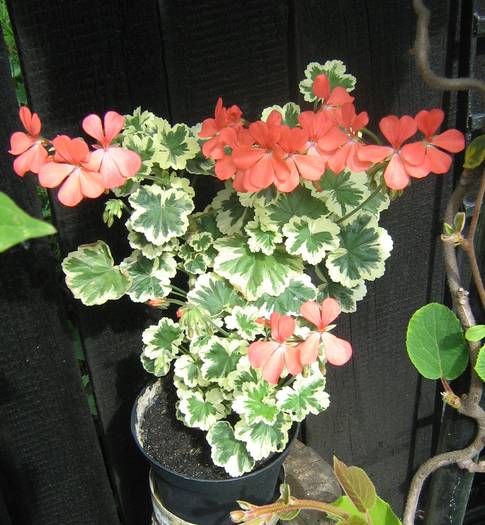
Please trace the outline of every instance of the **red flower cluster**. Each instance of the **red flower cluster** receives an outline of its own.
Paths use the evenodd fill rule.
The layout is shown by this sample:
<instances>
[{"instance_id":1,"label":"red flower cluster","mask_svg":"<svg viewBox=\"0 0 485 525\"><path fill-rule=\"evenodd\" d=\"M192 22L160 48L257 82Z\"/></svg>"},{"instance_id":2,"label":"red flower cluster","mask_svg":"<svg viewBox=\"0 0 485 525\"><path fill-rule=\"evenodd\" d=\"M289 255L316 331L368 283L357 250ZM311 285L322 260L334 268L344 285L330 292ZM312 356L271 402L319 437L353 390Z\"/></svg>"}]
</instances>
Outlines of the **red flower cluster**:
<instances>
[{"instance_id":1,"label":"red flower cluster","mask_svg":"<svg viewBox=\"0 0 485 525\"><path fill-rule=\"evenodd\" d=\"M338 174L346 168L354 172L364 171L377 163L383 163L385 182L390 189L399 190L407 186L411 177L421 178L431 173L447 173L452 160L446 152L457 153L465 147L463 133L453 129L437 135L437 131L444 119L443 110L420 111L415 118L389 116L382 119L379 126L382 133L391 146L369 145L364 142L362 131L368 125L369 119L367 112L356 113L353 97L342 87L331 88L329 80L323 73L315 79L313 89L321 101L318 111L306 111L299 114L298 127L291 128L282 123L282 115L274 110L265 122L260 120L246 125L239 107L224 108L221 97L217 101L215 117L204 120L199 137L208 139L203 145L202 151L206 157L215 160L215 174L221 180L233 180L233 187L240 192L257 192L274 184L279 191L290 192L299 184L300 178L312 181L319 180L327 168ZM405 144L419 129L423 135L422 139L416 142Z\"/></svg>"},{"instance_id":2,"label":"red flower cluster","mask_svg":"<svg viewBox=\"0 0 485 525\"><path fill-rule=\"evenodd\" d=\"M17 156L14 162L14 170L20 177L29 171L39 175L39 184L46 188L54 188L62 184L58 194L59 199L65 206L76 206L84 197L96 198L106 190L122 186L128 178L134 176L141 167L141 159L137 153L112 144L112 142L124 127L124 116L112 111L107 112L104 117L104 126L99 116L93 114L86 117L83 122L83 130L98 141L92 152L83 139L60 135L51 140L45 139L40 135L41 123L37 113L32 114L28 107L21 107L19 114L26 131L12 133L10 153Z\"/></svg>"}]
</instances>

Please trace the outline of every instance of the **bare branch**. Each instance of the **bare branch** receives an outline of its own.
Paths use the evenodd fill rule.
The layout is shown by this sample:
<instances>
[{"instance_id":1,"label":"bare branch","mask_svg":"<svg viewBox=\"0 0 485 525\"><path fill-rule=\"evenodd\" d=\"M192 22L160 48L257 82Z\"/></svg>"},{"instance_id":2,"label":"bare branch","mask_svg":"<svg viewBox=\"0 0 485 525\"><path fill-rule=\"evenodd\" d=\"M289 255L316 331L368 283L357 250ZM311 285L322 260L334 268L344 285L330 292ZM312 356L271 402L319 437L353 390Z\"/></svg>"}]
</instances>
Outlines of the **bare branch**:
<instances>
[{"instance_id":1,"label":"bare branch","mask_svg":"<svg viewBox=\"0 0 485 525\"><path fill-rule=\"evenodd\" d=\"M481 473L485 473L485 461L481 461L477 462L477 463L470 459L465 460L457 462L457 463L460 468L468 470L470 472Z\"/></svg>"},{"instance_id":2,"label":"bare branch","mask_svg":"<svg viewBox=\"0 0 485 525\"><path fill-rule=\"evenodd\" d=\"M429 36L429 26L430 12L424 4L422 0L413 0L413 4L414 10L417 16L417 27L414 50L417 66L424 81L433 88L448 91L456 91L475 90L479 92L485 97L485 82L477 79L469 78L448 78L440 76L433 72L430 65L429 60L430 43Z\"/></svg>"}]
</instances>

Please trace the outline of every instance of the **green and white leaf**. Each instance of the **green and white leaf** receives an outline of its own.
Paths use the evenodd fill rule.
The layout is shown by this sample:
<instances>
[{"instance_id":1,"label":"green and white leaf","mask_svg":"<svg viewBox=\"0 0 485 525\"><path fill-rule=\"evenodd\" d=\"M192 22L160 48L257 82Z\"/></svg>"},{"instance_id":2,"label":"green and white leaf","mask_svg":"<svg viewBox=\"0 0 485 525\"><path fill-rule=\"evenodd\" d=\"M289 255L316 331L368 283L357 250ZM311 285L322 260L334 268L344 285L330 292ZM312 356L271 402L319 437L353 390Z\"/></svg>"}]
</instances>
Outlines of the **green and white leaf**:
<instances>
[{"instance_id":1,"label":"green and white leaf","mask_svg":"<svg viewBox=\"0 0 485 525\"><path fill-rule=\"evenodd\" d=\"M81 245L76 251L69 253L62 263L62 267L66 277L66 283L76 299L80 299L85 305L89 306L102 304L109 300L118 299L125 294L131 284L128 276L122 272L119 266L115 266L109 247L104 241L97 241L97 243Z\"/></svg>"},{"instance_id":2,"label":"green and white leaf","mask_svg":"<svg viewBox=\"0 0 485 525\"><path fill-rule=\"evenodd\" d=\"M258 220L254 220L247 223L244 230L248 236L248 247L253 252L261 252L266 255L271 255L278 244L282 242L283 238L281 234L278 230L278 226L270 224L262 225Z\"/></svg>"},{"instance_id":3,"label":"green and white leaf","mask_svg":"<svg viewBox=\"0 0 485 525\"><path fill-rule=\"evenodd\" d=\"M270 425L274 423L279 412L276 402L276 392L274 386L265 381L262 381L256 384L252 383L246 385L239 394L235 398L232 405L232 409L241 416L241 417L248 425L252 425L256 423L263 422Z\"/></svg>"},{"instance_id":4,"label":"green and white leaf","mask_svg":"<svg viewBox=\"0 0 485 525\"><path fill-rule=\"evenodd\" d=\"M194 251L199 252L203 252L207 250L212 244L214 240L210 232L197 232L189 235L187 239L187 243Z\"/></svg>"},{"instance_id":5,"label":"green and white leaf","mask_svg":"<svg viewBox=\"0 0 485 525\"><path fill-rule=\"evenodd\" d=\"M299 83L300 92L304 95L304 100L308 102L314 102L317 98L313 92L313 85L315 78L321 74L325 74L329 78L330 84L332 89L339 86L351 91L355 88L356 78L346 72L346 67L341 60L331 60L322 65L316 62L309 63L305 71L305 76L306 78Z\"/></svg>"},{"instance_id":6,"label":"green and white leaf","mask_svg":"<svg viewBox=\"0 0 485 525\"><path fill-rule=\"evenodd\" d=\"M339 240L338 236L340 229L334 222L324 217L316 219L311 219L308 217L293 217L288 224L283 227L283 233L286 238L285 245L288 252L294 255L300 255L307 262L313 265L318 264L325 256L328 251L337 248L339 244Z\"/></svg>"},{"instance_id":7,"label":"green and white leaf","mask_svg":"<svg viewBox=\"0 0 485 525\"><path fill-rule=\"evenodd\" d=\"M227 280L213 273L208 273L198 277L193 287L188 293L187 297L189 302L204 309L211 317L215 318L220 317L223 313L231 311L233 307L245 303L242 298L233 288Z\"/></svg>"},{"instance_id":8,"label":"green and white leaf","mask_svg":"<svg viewBox=\"0 0 485 525\"><path fill-rule=\"evenodd\" d=\"M214 246L218 252L214 262L214 269L216 273L229 280L234 287L243 294L246 299L250 301L256 300L264 294L273 295L278 295L283 292L292 278L297 276L303 272L303 263L300 258L288 254L285 250L278 248L269 256L259 252L255 253L251 252L244 238L234 236L217 240Z\"/></svg>"},{"instance_id":9,"label":"green and white leaf","mask_svg":"<svg viewBox=\"0 0 485 525\"><path fill-rule=\"evenodd\" d=\"M235 437L232 426L226 421L220 421L211 427L207 435L207 440L211 447L211 456L215 465L222 467L233 477L237 477L251 471L254 467L254 461L247 451L246 445Z\"/></svg>"},{"instance_id":10,"label":"green and white leaf","mask_svg":"<svg viewBox=\"0 0 485 525\"><path fill-rule=\"evenodd\" d=\"M296 104L292 102L288 102L282 107L278 105L274 105L270 107L264 109L262 113L261 120L266 122L266 121L273 110L279 112L282 116L282 124L286 125L292 128L298 126L299 122L298 118L301 112L300 107Z\"/></svg>"},{"instance_id":11,"label":"green and white leaf","mask_svg":"<svg viewBox=\"0 0 485 525\"><path fill-rule=\"evenodd\" d=\"M167 121L163 121L163 125L159 126L159 131L157 134L157 141L158 153L156 160L159 165L162 169L184 170L188 160L195 158L200 149L198 142L191 134L187 125L183 124L176 124L172 127Z\"/></svg>"},{"instance_id":12,"label":"green and white leaf","mask_svg":"<svg viewBox=\"0 0 485 525\"><path fill-rule=\"evenodd\" d=\"M166 252L177 253L180 244L178 239L174 238L164 244L158 246L148 241L143 233L137 232L132 229L130 221L126 221L126 226L128 230L128 241L131 247L134 249L140 250L144 257L150 259L154 259L160 256Z\"/></svg>"},{"instance_id":13,"label":"green and white leaf","mask_svg":"<svg viewBox=\"0 0 485 525\"><path fill-rule=\"evenodd\" d=\"M294 421L301 421L310 413L317 415L324 410L328 408L330 401L329 395L325 390L325 377L317 372L307 377L301 375L297 376L294 382L291 386L284 387L276 393L277 399L277 405L279 409L289 414Z\"/></svg>"},{"instance_id":14,"label":"green and white leaf","mask_svg":"<svg viewBox=\"0 0 485 525\"><path fill-rule=\"evenodd\" d=\"M209 385L209 382L203 379L201 372L202 361L199 356L192 354L183 354L176 359L174 363L174 372L175 376L181 379L184 385L191 388L198 386L204 387Z\"/></svg>"},{"instance_id":15,"label":"green and white leaf","mask_svg":"<svg viewBox=\"0 0 485 525\"><path fill-rule=\"evenodd\" d=\"M213 261L207 252L197 252L191 248L188 244L184 244L180 249L178 253L179 257L181 257L183 261L183 266L186 271L191 274L195 274L199 275L205 273L209 265L211 265Z\"/></svg>"},{"instance_id":16,"label":"green and white leaf","mask_svg":"<svg viewBox=\"0 0 485 525\"><path fill-rule=\"evenodd\" d=\"M121 270L128 275L131 281L130 287L126 292L134 302L145 302L151 299L158 299L166 297L172 291L169 285L171 278L175 275L177 270L175 259L171 253L166 253L159 257L153 259L149 259L143 256L140 251L135 250L128 258L124 259L120 266Z\"/></svg>"},{"instance_id":17,"label":"green and white leaf","mask_svg":"<svg viewBox=\"0 0 485 525\"><path fill-rule=\"evenodd\" d=\"M353 221L341 226L340 239L340 246L328 254L326 264L330 277L334 282L338 282L347 287L356 287L363 279L372 281L384 274L385 268L385 261L390 255L392 248L392 240L386 230L378 226L375 218L362 214Z\"/></svg>"},{"instance_id":18,"label":"green and white leaf","mask_svg":"<svg viewBox=\"0 0 485 525\"><path fill-rule=\"evenodd\" d=\"M363 280L353 287L348 287L331 280L326 269L320 267L321 273L320 279L321 283L318 287L318 302L322 302L325 298L330 297L336 299L340 305L343 312L350 313L356 311L357 308L356 303L364 298L367 292L367 289Z\"/></svg>"},{"instance_id":19,"label":"green and white leaf","mask_svg":"<svg viewBox=\"0 0 485 525\"><path fill-rule=\"evenodd\" d=\"M246 207L264 207L276 201L278 197L279 193L275 186L271 184L271 186L265 189L255 193L249 192L238 193L238 196L242 205Z\"/></svg>"},{"instance_id":20,"label":"green and white leaf","mask_svg":"<svg viewBox=\"0 0 485 525\"><path fill-rule=\"evenodd\" d=\"M179 350L179 347L183 340L184 336L183 332L178 323L175 323L172 319L164 317L155 325L150 326L143 332L142 337L143 343L149 348L153 349L166 350L173 354L177 354Z\"/></svg>"},{"instance_id":21,"label":"green and white leaf","mask_svg":"<svg viewBox=\"0 0 485 525\"><path fill-rule=\"evenodd\" d=\"M240 440L244 441L251 456L257 461L265 458L274 452L281 452L285 447L288 441L288 432L292 424L291 418L287 415L280 412L272 424L261 422L252 425L248 425L244 420L240 420L235 426L235 437Z\"/></svg>"},{"instance_id":22,"label":"green and white leaf","mask_svg":"<svg viewBox=\"0 0 485 525\"><path fill-rule=\"evenodd\" d=\"M244 387L249 384L255 384L261 382L261 373L252 367L247 356L243 354L237 364L236 370L232 372L228 375L227 388L233 390L236 395L241 392Z\"/></svg>"},{"instance_id":23,"label":"green and white leaf","mask_svg":"<svg viewBox=\"0 0 485 525\"><path fill-rule=\"evenodd\" d=\"M216 220L218 229L225 235L230 235L242 232L244 227L249 221L253 219L254 214L252 209L242 205L237 193L229 186L218 192L212 203L213 208L216 212Z\"/></svg>"},{"instance_id":24,"label":"green and white leaf","mask_svg":"<svg viewBox=\"0 0 485 525\"><path fill-rule=\"evenodd\" d=\"M216 217L217 213L210 205L202 212L194 213L190 215L189 222L190 220L189 231L191 233L195 233L199 232L210 233L214 240L222 236L222 234L217 226Z\"/></svg>"},{"instance_id":25,"label":"green and white leaf","mask_svg":"<svg viewBox=\"0 0 485 525\"><path fill-rule=\"evenodd\" d=\"M125 130L122 134L122 140L121 144L125 148L135 152L139 155L142 161L141 167L133 181L135 183L146 175L150 174L157 157L158 150L153 136L141 134L130 134ZM123 186L122 194L118 191L117 195L124 196L131 193L132 188L126 188Z\"/></svg>"},{"instance_id":26,"label":"green and white leaf","mask_svg":"<svg viewBox=\"0 0 485 525\"><path fill-rule=\"evenodd\" d=\"M338 217L342 217L347 214L362 203L370 194L367 184L368 176L364 173L353 173L346 170L341 173L336 174L327 168L324 176L320 179L320 186L323 191L317 192L314 190L312 194L323 200L330 212L335 213Z\"/></svg>"},{"instance_id":27,"label":"green and white leaf","mask_svg":"<svg viewBox=\"0 0 485 525\"><path fill-rule=\"evenodd\" d=\"M227 414L226 408L223 404L224 399L219 388L213 388L204 394L200 391L195 391L183 398L178 403L178 409L183 416L185 424L192 428L198 428L205 431L210 429L216 422L224 418Z\"/></svg>"},{"instance_id":28,"label":"green and white leaf","mask_svg":"<svg viewBox=\"0 0 485 525\"><path fill-rule=\"evenodd\" d=\"M261 315L260 309L253 305L248 305L244 306L235 306L232 310L230 315L226 316L224 320L227 328L230 330L235 330L240 337L249 341L253 341L257 335L262 334L264 330L263 326L256 321Z\"/></svg>"},{"instance_id":29,"label":"green and white leaf","mask_svg":"<svg viewBox=\"0 0 485 525\"><path fill-rule=\"evenodd\" d=\"M312 284L310 276L303 274L297 277L292 278L282 293L277 296L271 296L265 293L255 301L255 305L259 308L262 316L268 317L274 311L283 312L287 315L298 315L302 304L311 300L315 300L317 292L316 287Z\"/></svg>"},{"instance_id":30,"label":"green and white leaf","mask_svg":"<svg viewBox=\"0 0 485 525\"><path fill-rule=\"evenodd\" d=\"M133 210L131 217L131 225L134 230L144 234L148 241L156 245L163 245L172 239L183 235L187 229L189 223L188 217L194 208L193 200L180 189L169 189L165 190L155 184L151 186L143 186L128 198Z\"/></svg>"},{"instance_id":31,"label":"green and white leaf","mask_svg":"<svg viewBox=\"0 0 485 525\"><path fill-rule=\"evenodd\" d=\"M247 352L247 342L245 341L212 336L204 346L199 350L202 361L202 366L201 370L203 378L208 381L217 383L224 388L227 386L227 376L237 368L237 364L242 354Z\"/></svg>"}]
</instances>

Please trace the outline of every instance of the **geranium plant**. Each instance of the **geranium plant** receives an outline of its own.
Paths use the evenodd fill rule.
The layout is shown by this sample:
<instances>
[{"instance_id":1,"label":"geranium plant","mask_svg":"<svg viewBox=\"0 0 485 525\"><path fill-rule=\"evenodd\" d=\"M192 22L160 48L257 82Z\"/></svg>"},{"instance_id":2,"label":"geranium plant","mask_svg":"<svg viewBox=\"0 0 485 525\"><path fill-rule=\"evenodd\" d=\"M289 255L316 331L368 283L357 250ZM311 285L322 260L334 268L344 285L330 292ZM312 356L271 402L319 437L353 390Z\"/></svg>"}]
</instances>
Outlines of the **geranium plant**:
<instances>
[{"instance_id":1,"label":"geranium plant","mask_svg":"<svg viewBox=\"0 0 485 525\"><path fill-rule=\"evenodd\" d=\"M145 330L141 360L145 369L159 378L172 372L177 394L177 416L185 425L206 431L214 462L236 477L252 470L257 462L285 448L292 424L329 407L329 396L325 390L325 366L343 366L352 356L352 344L332 334L339 312L353 312L366 294L366 283L382 276L392 249L392 238L379 224L381 214L413 179L449 171L453 153L464 149L464 138L458 130L438 131L444 117L442 110L421 111L415 116L385 116L378 126L388 145L368 128L368 113L356 111L352 94L356 80L339 60L309 64L299 90L313 107L304 111L293 102L264 109L259 121L246 122L238 105L227 108L218 99L214 116L193 127L176 124L139 109L124 117L109 111L103 119L91 114L82 122L85 133L97 141L91 149L83 139L59 136L49 140L42 136L39 118L23 107L20 114L26 131L13 134L11 152L17 156L13 168L22 177L28 170L37 174L42 187L59 188L58 199L68 207L110 191L114 196L106 202L104 219L110 226L114 220L124 220L132 253L122 261L115 262L105 241L81 246L63 261L66 281L74 296L87 305L98 305L127 295L134 301L162 308L177 304L177 320L167 316ZM196 176L213 176L225 183L206 209L195 211Z\"/></svg>"}]
</instances>

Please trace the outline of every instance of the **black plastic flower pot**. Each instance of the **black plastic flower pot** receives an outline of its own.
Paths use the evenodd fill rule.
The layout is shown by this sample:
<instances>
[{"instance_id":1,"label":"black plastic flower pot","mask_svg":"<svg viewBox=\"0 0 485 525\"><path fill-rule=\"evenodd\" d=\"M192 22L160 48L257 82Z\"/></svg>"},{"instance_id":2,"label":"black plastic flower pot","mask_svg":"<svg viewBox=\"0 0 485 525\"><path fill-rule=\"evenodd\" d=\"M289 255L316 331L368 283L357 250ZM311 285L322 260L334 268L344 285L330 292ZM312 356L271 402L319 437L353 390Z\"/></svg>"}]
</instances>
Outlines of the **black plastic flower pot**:
<instances>
[{"instance_id":1,"label":"black plastic flower pot","mask_svg":"<svg viewBox=\"0 0 485 525\"><path fill-rule=\"evenodd\" d=\"M283 462L288 453L290 448L298 433L298 426L291 432L289 442L284 451L275 456L273 460L262 468L237 478L233 478L221 480L207 480L194 478L180 474L163 466L148 455L144 449L141 434L141 425L144 413L156 396L160 394L161 382L156 382L146 386L139 395L133 407L131 421L131 428L133 436L139 448L151 466L158 495L164 506L172 513L190 524L199 525L228 525L232 523L229 516L230 511L238 509L236 500L245 500L258 505L262 505L274 501L275 493Z\"/></svg>"}]
</instances>

